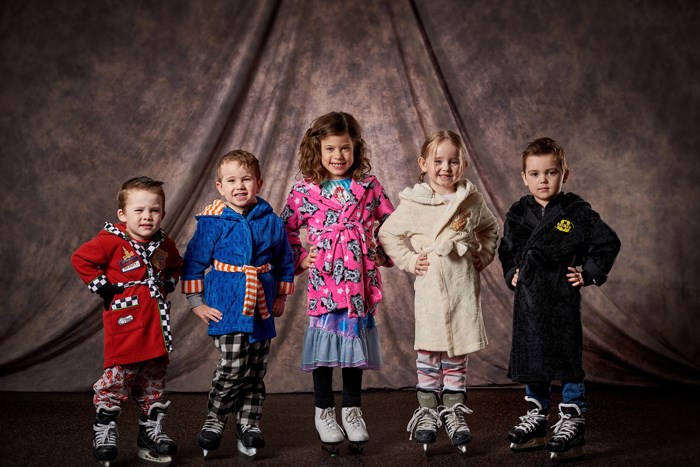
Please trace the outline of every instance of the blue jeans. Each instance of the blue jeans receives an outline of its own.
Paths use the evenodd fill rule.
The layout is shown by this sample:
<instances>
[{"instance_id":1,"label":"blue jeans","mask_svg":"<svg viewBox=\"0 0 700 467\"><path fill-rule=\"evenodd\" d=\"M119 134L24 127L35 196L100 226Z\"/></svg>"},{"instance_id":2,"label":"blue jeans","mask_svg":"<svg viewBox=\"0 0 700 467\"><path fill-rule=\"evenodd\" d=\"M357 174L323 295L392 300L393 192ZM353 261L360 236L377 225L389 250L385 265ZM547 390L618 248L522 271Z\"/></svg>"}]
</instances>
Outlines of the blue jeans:
<instances>
[{"instance_id":1,"label":"blue jeans","mask_svg":"<svg viewBox=\"0 0 700 467\"><path fill-rule=\"evenodd\" d=\"M579 380L562 381L562 403L576 404L580 409L582 413L586 412L587 406L585 396L585 389L583 379ZM551 382L539 382L526 385L526 396L533 398L541 404L545 413L549 411L551 396Z\"/></svg>"}]
</instances>

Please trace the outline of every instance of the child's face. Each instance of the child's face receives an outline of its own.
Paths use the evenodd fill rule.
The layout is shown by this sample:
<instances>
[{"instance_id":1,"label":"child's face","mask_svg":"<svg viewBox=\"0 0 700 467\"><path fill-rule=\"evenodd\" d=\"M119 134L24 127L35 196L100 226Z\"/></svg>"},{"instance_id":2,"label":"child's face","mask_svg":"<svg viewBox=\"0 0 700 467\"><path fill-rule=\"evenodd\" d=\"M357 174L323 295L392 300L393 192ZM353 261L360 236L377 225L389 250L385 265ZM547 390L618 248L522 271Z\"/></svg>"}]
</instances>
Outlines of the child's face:
<instances>
[{"instance_id":1,"label":"child's face","mask_svg":"<svg viewBox=\"0 0 700 467\"><path fill-rule=\"evenodd\" d=\"M119 220L126 223L126 228L128 233L134 240L142 242L149 241L151 238L159 229L165 213L163 199L159 194L143 190L128 191L125 205L123 209L118 209L117 213Z\"/></svg>"},{"instance_id":2,"label":"child's face","mask_svg":"<svg viewBox=\"0 0 700 467\"><path fill-rule=\"evenodd\" d=\"M239 162L225 162L221 167L222 178L221 181L217 181L216 186L219 192L237 213L242 213L257 202L256 196L259 192L263 183L262 179L258 179L252 169L242 166Z\"/></svg>"},{"instance_id":3,"label":"child's face","mask_svg":"<svg viewBox=\"0 0 700 467\"><path fill-rule=\"evenodd\" d=\"M418 161L421 170L427 174L429 184L434 191L439 194L455 193L457 184L461 177L466 167L461 161L459 151L457 147L449 141L446 140L439 143L434 154L428 156L428 158L420 157Z\"/></svg>"},{"instance_id":4,"label":"child's face","mask_svg":"<svg viewBox=\"0 0 700 467\"><path fill-rule=\"evenodd\" d=\"M321 161L323 166L329 173L329 178L332 180L347 178L347 173L353 165L354 159L354 144L348 133L328 136L321 140Z\"/></svg>"},{"instance_id":5,"label":"child's face","mask_svg":"<svg viewBox=\"0 0 700 467\"><path fill-rule=\"evenodd\" d=\"M537 203L544 207L555 196L561 191L563 183L565 183L569 173L567 169L564 173L557 163L553 154L527 156L525 163L526 169L521 175L524 183L534 197Z\"/></svg>"}]
</instances>

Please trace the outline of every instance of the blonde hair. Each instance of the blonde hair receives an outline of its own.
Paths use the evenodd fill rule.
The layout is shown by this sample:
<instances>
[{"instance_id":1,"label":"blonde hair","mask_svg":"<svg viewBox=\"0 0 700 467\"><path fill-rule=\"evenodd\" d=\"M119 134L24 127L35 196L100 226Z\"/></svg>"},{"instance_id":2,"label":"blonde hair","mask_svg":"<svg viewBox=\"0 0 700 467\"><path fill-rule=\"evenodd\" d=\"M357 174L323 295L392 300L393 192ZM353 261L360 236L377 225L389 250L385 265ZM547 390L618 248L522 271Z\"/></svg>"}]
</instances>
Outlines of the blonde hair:
<instances>
[{"instance_id":1,"label":"blonde hair","mask_svg":"<svg viewBox=\"0 0 700 467\"><path fill-rule=\"evenodd\" d=\"M344 112L330 112L319 117L312 122L311 126L305 133L299 146L298 159L299 172L308 181L315 184L319 184L329 177L329 173L321 162L321 140L329 136L348 134L352 141L354 149L353 154L354 159L352 165L348 170L349 175L358 182L370 173L371 167L369 160L369 150L361 135L361 126L353 116Z\"/></svg>"},{"instance_id":2,"label":"blonde hair","mask_svg":"<svg viewBox=\"0 0 700 467\"><path fill-rule=\"evenodd\" d=\"M435 154L440 143L447 141L451 142L458 150L460 162L465 168L468 166L467 153L466 147L461 137L455 132L448 130L439 130L427 137L421 148L420 158L427 160L430 156ZM423 183L426 172L421 172L418 178L419 182Z\"/></svg>"},{"instance_id":3,"label":"blonde hair","mask_svg":"<svg viewBox=\"0 0 700 467\"><path fill-rule=\"evenodd\" d=\"M243 167L247 169L252 169L256 178L261 181L262 177L259 161L255 155L247 151L238 149L239 150L233 150L221 157L217 164L216 171L217 181L221 182L223 177L222 166L227 163L234 162L238 163Z\"/></svg>"},{"instance_id":4,"label":"blonde hair","mask_svg":"<svg viewBox=\"0 0 700 467\"><path fill-rule=\"evenodd\" d=\"M162 198L163 206L165 208L165 194L163 188L162 189L163 182L151 179L150 177L144 176L132 178L124 182L117 194L118 208L122 210L125 209L129 193L135 191L147 191L158 195Z\"/></svg>"},{"instance_id":5,"label":"blonde hair","mask_svg":"<svg viewBox=\"0 0 700 467\"><path fill-rule=\"evenodd\" d=\"M529 143L522 154L522 164L523 172L526 172L526 161L529 156L542 156L551 154L562 172L565 173L568 169L564 150L554 139L547 137L541 137Z\"/></svg>"}]
</instances>

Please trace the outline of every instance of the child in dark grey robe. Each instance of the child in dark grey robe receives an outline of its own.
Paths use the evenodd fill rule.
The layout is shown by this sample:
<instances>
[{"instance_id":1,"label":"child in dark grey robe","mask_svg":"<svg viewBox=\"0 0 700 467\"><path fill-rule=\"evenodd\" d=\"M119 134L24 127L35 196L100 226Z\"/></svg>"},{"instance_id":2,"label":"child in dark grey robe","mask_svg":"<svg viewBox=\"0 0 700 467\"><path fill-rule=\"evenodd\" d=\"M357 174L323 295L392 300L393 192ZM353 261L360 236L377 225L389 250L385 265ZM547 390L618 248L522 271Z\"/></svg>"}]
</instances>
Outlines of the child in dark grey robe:
<instances>
[{"instance_id":1,"label":"child in dark grey robe","mask_svg":"<svg viewBox=\"0 0 700 467\"><path fill-rule=\"evenodd\" d=\"M563 193L561 189L569 174L563 149L551 138L540 138L529 144L523 154L523 181L531 193L513 204L506 216L503 237L498 251L507 286L515 291L512 343L508 375L514 381L526 384L526 397L528 412L509 433L512 450L537 448L545 445L546 421L550 403L551 380L562 381L562 402L559 406L560 421L554 426L554 435L546 445L553 459L577 457L583 454L585 401L582 362L581 287L593 284L600 286L606 281L620 248L620 242L616 234L582 198L572 193Z\"/></svg>"}]
</instances>

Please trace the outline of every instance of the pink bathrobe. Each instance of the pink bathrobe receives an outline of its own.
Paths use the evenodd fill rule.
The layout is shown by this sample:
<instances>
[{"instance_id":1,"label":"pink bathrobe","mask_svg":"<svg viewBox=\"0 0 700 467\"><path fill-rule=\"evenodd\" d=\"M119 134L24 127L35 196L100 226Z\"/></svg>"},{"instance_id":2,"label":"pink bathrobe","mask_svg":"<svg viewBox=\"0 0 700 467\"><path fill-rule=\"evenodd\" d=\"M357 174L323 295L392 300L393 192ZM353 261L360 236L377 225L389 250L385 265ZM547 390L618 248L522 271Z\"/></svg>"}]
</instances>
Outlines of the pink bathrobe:
<instances>
[{"instance_id":1,"label":"pink bathrobe","mask_svg":"<svg viewBox=\"0 0 700 467\"><path fill-rule=\"evenodd\" d=\"M303 180L297 182L292 188L281 216L284 221L290 243L293 251L297 274L301 273L300 263L309 253L300 240L300 228L307 225L307 245L318 248L318 256L309 269L308 302L308 315L318 316L347 307L350 318L374 312L382 297L380 275L374 258L385 260L384 267L393 265L384 253L376 237L379 227L394 209L378 180L372 175L358 182L351 180L350 198L344 205L327 190Z\"/></svg>"}]
</instances>

